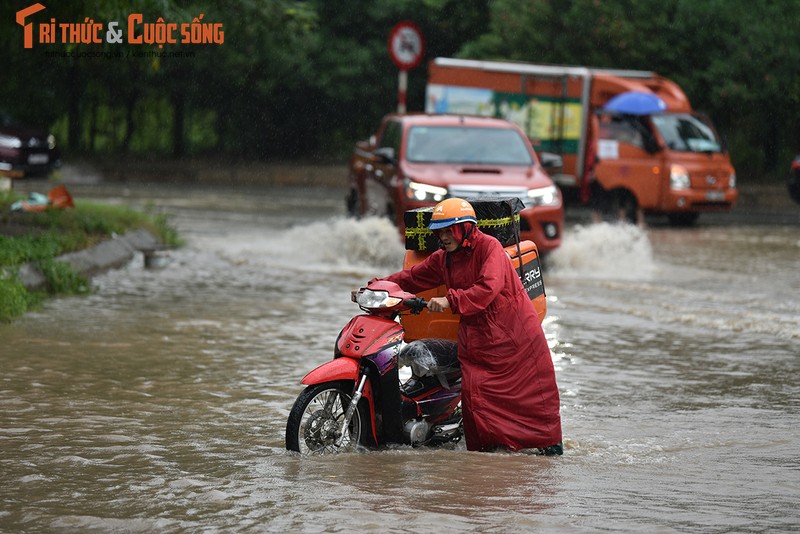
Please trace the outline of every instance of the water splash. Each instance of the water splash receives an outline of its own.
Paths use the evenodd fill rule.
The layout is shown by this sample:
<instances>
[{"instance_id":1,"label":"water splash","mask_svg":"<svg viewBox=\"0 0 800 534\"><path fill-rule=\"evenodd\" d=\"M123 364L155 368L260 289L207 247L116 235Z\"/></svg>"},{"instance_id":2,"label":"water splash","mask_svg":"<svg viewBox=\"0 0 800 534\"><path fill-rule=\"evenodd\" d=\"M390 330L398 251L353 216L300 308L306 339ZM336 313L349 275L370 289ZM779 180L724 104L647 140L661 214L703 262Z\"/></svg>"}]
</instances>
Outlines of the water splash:
<instances>
[{"instance_id":1,"label":"water splash","mask_svg":"<svg viewBox=\"0 0 800 534\"><path fill-rule=\"evenodd\" d=\"M301 243L306 250L305 255L308 263L317 263L345 267L381 269L381 273L385 270L399 270L402 266L404 247L398 230L388 219L373 217L362 219L338 218L295 227L285 233L283 240L286 245Z\"/></svg>"},{"instance_id":2,"label":"water splash","mask_svg":"<svg viewBox=\"0 0 800 534\"><path fill-rule=\"evenodd\" d=\"M561 247L550 254L548 261L551 273L556 275L579 276L583 278L629 280L650 280L655 270L652 247L645 231L635 225L601 223L588 226L577 226L564 236Z\"/></svg>"}]
</instances>

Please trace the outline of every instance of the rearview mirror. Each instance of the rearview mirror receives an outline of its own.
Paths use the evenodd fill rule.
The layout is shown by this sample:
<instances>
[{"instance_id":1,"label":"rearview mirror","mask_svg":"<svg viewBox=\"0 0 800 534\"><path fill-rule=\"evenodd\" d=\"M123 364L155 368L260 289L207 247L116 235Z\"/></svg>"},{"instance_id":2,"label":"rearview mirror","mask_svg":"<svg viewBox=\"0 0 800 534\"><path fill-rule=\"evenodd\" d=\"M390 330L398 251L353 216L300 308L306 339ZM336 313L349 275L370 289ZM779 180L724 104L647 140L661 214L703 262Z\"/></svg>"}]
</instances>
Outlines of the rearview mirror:
<instances>
[{"instance_id":1,"label":"rearview mirror","mask_svg":"<svg viewBox=\"0 0 800 534\"><path fill-rule=\"evenodd\" d=\"M385 164L396 164L395 150L391 147L381 147L374 151L373 155L373 159Z\"/></svg>"},{"instance_id":2,"label":"rearview mirror","mask_svg":"<svg viewBox=\"0 0 800 534\"><path fill-rule=\"evenodd\" d=\"M541 164L544 169L548 171L556 171L562 169L563 165L563 158L558 154L546 152L540 152L539 157Z\"/></svg>"}]
</instances>

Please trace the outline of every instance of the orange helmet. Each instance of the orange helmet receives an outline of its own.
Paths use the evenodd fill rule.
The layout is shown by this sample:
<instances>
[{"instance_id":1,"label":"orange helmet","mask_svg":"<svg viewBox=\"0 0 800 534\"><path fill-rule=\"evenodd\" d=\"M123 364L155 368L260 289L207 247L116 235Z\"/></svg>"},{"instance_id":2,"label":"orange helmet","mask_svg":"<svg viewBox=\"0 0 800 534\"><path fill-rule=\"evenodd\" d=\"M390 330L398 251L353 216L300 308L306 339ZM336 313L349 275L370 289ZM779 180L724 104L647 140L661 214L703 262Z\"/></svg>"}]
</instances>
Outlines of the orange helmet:
<instances>
[{"instance_id":1,"label":"orange helmet","mask_svg":"<svg viewBox=\"0 0 800 534\"><path fill-rule=\"evenodd\" d=\"M435 206L429 225L429 230L436 230L448 227L458 223L469 222L477 224L477 221L474 209L467 201L459 198L450 198L441 202Z\"/></svg>"}]
</instances>

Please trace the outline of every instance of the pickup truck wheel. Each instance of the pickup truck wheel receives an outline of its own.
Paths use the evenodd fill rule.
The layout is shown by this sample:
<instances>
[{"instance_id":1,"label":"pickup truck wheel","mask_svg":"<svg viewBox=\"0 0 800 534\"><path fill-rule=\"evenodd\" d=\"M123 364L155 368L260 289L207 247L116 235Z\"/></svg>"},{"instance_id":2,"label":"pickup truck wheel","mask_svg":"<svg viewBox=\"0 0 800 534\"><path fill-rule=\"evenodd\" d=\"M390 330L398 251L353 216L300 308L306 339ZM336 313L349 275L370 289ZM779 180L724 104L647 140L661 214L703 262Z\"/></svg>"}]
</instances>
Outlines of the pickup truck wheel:
<instances>
[{"instance_id":1,"label":"pickup truck wheel","mask_svg":"<svg viewBox=\"0 0 800 534\"><path fill-rule=\"evenodd\" d=\"M359 197L358 193L356 189L351 189L348 193L345 198L345 202L346 212L349 217L353 217L357 218L360 216L359 203Z\"/></svg>"}]
</instances>

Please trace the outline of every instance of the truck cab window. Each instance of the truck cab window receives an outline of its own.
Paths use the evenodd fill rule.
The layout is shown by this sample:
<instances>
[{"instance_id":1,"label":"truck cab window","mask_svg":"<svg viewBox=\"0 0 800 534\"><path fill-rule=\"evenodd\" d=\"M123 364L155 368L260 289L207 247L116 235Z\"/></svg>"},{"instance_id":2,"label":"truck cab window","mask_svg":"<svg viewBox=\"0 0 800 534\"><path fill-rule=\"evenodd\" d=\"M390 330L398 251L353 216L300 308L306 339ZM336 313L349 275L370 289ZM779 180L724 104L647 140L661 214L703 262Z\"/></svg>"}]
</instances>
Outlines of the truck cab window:
<instances>
[{"instance_id":1,"label":"truck cab window","mask_svg":"<svg viewBox=\"0 0 800 534\"><path fill-rule=\"evenodd\" d=\"M642 132L643 125L634 123L639 119L627 116L605 115L600 119L599 138L606 140L614 140L619 142L636 146L640 148L644 148L644 140Z\"/></svg>"},{"instance_id":2,"label":"truck cab window","mask_svg":"<svg viewBox=\"0 0 800 534\"><path fill-rule=\"evenodd\" d=\"M721 142L713 128L698 117L688 114L664 114L653 116L653 123L663 138L668 147L672 150L688 152L721 152Z\"/></svg>"}]
</instances>

